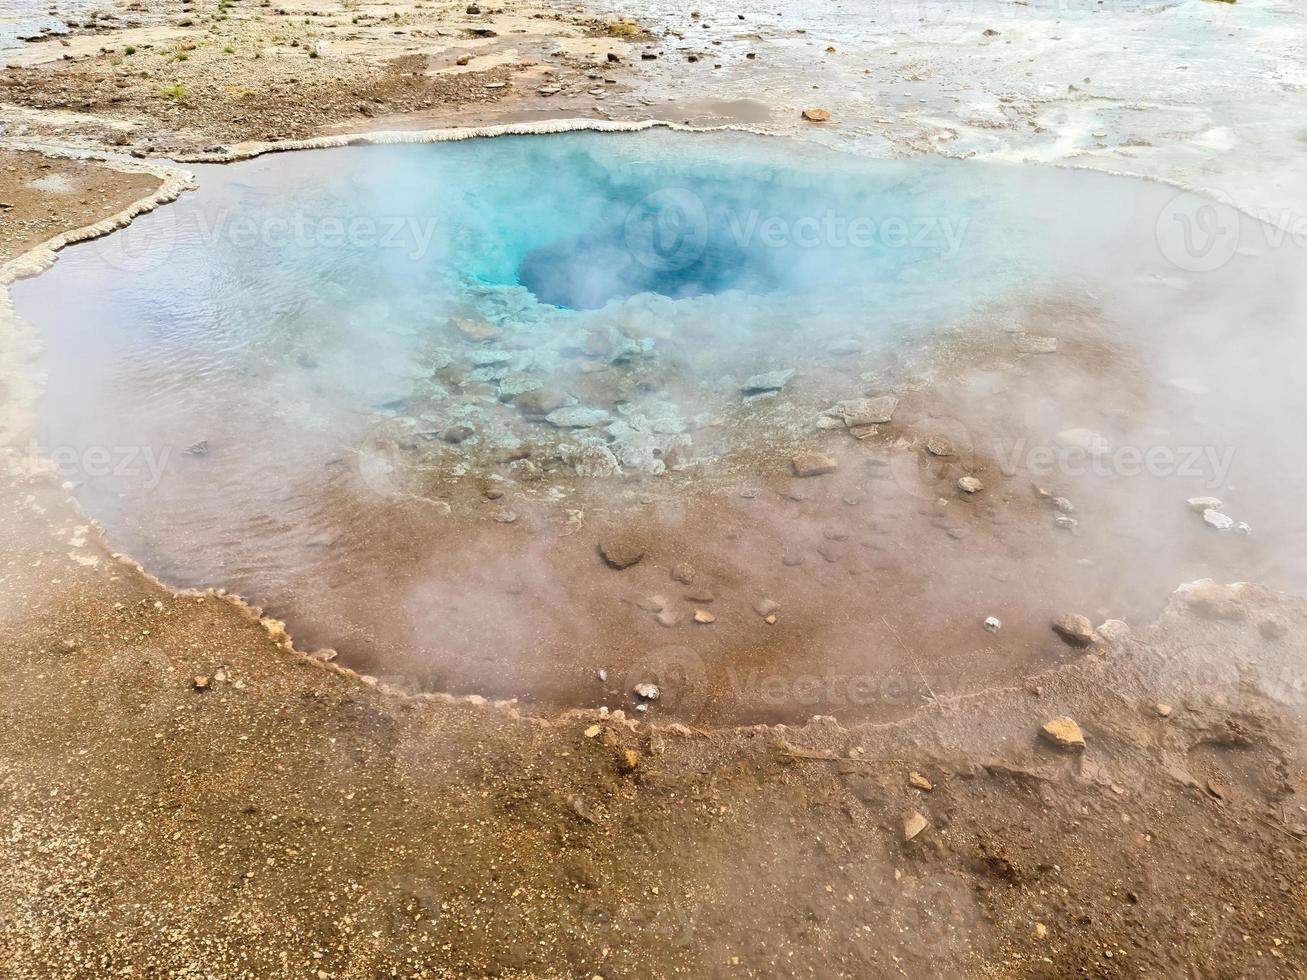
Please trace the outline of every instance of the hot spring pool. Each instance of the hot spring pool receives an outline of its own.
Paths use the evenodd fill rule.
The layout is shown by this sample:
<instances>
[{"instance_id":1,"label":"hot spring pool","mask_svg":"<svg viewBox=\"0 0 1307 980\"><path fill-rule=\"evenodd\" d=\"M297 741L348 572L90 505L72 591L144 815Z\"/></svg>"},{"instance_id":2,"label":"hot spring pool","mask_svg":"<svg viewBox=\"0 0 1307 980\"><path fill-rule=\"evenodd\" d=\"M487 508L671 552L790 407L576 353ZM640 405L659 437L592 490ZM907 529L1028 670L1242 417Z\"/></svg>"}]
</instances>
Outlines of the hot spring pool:
<instances>
[{"instance_id":1,"label":"hot spring pool","mask_svg":"<svg viewBox=\"0 0 1307 980\"><path fill-rule=\"evenodd\" d=\"M38 435L117 546L176 585L228 587L286 617L303 646L331 645L363 667L421 686L528 697L544 704L609 703L622 692L590 687L596 665L637 670L644 649L666 649L677 630L638 618L593 575L593 529L633 508L657 509L670 560L716 532L702 507L719 491L736 502L768 499L755 488L787 477L790 454L825 437L814 421L831 401L891 391L922 390L936 364L913 354L985 330L1004 336L1091 306L1145 374L1184 375L1207 359L1173 342L1177 316L1199 346L1230 327L1200 315L1156 231L1175 192L1100 175L937 160L873 161L767 137L658 133L583 133L279 154L225 167L197 167L200 189L105 239L67 251L50 272L14 288L17 310L41 329L48 377ZM829 512L748 518L730 511L716 582L737 589L747 625L753 584L773 573L740 527L837 540ZM674 639L699 664L754 649L723 613L714 628ZM831 499L841 515L873 498L871 521L888 520L896 507L861 484ZM846 586L811 580L765 587L831 603ZM912 576L944 580L967 565L921 551ZM1108 408L1111 398L1083 379L1059 389L1070 403ZM855 660L849 640L812 638L812 644ZM947 588L987 612L983 587ZM988 380L977 405L998 405L1006 388ZM935 496L912 490L904 498L929 511ZM816 507L809 497L780 494L785 506Z\"/></svg>"}]
</instances>

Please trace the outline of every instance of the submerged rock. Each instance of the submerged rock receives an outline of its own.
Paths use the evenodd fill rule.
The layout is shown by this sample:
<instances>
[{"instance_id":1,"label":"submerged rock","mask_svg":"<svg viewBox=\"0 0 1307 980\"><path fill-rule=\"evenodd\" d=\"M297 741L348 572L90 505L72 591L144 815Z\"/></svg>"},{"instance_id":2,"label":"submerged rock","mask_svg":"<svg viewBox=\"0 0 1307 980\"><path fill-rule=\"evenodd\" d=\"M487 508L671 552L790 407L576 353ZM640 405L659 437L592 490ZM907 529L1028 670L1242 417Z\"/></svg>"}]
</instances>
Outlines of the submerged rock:
<instances>
[{"instance_id":1,"label":"submerged rock","mask_svg":"<svg viewBox=\"0 0 1307 980\"><path fill-rule=\"evenodd\" d=\"M619 532L601 539L598 545L599 551L605 562L614 569L623 570L639 562L644 556L644 543L633 535Z\"/></svg>"},{"instance_id":2,"label":"submerged rock","mask_svg":"<svg viewBox=\"0 0 1307 980\"><path fill-rule=\"evenodd\" d=\"M1082 615L1074 614L1067 614L1054 619L1051 624L1052 629L1066 642L1073 646L1081 647L1088 646L1093 640L1093 629L1092 624L1088 618Z\"/></svg>"},{"instance_id":3,"label":"submerged rock","mask_svg":"<svg viewBox=\"0 0 1307 980\"><path fill-rule=\"evenodd\" d=\"M800 454L792 459L791 463L794 474L799 477L813 477L834 472L838 465L834 459L824 454L816 452L806 452Z\"/></svg>"},{"instance_id":4,"label":"submerged rock","mask_svg":"<svg viewBox=\"0 0 1307 980\"><path fill-rule=\"evenodd\" d=\"M740 386L740 390L745 394L755 394L772 391L780 391L796 374L795 369L785 369L753 375Z\"/></svg>"},{"instance_id":5,"label":"submerged rock","mask_svg":"<svg viewBox=\"0 0 1307 980\"><path fill-rule=\"evenodd\" d=\"M578 444L563 444L558 447L559 454L564 463L572 467L577 476L585 478L600 478L621 476L623 471L619 461L608 446L598 441L591 441Z\"/></svg>"},{"instance_id":6,"label":"submerged rock","mask_svg":"<svg viewBox=\"0 0 1307 980\"><path fill-rule=\"evenodd\" d=\"M905 842L911 841L918 836L929 827L929 821L920 812L914 811L903 820L903 838Z\"/></svg>"},{"instance_id":7,"label":"submerged rock","mask_svg":"<svg viewBox=\"0 0 1307 980\"><path fill-rule=\"evenodd\" d=\"M963 476L957 482L957 486L959 490L969 494L975 494L984 490L984 485L979 479L973 476Z\"/></svg>"},{"instance_id":8,"label":"submerged rock","mask_svg":"<svg viewBox=\"0 0 1307 980\"><path fill-rule=\"evenodd\" d=\"M1055 353L1058 349L1058 338L1025 334L1019 334L1015 339L1015 345L1018 352L1024 354L1048 354Z\"/></svg>"},{"instance_id":9,"label":"submerged rock","mask_svg":"<svg viewBox=\"0 0 1307 980\"><path fill-rule=\"evenodd\" d=\"M606 410L583 406L572 406L553 410L545 416L545 420L556 427L563 428L589 428L605 424L611 420L611 415Z\"/></svg>"},{"instance_id":10,"label":"submerged rock","mask_svg":"<svg viewBox=\"0 0 1307 980\"><path fill-rule=\"evenodd\" d=\"M1218 530L1228 530L1234 526L1234 520L1229 516L1214 509L1208 509L1203 511L1202 516L1203 521L1209 526Z\"/></svg>"},{"instance_id":11,"label":"submerged rock","mask_svg":"<svg viewBox=\"0 0 1307 980\"><path fill-rule=\"evenodd\" d=\"M838 402L824 412L823 416L839 418L850 428L887 423L891 421L893 415L898 405L898 397L891 395L885 395L872 398L864 398L850 399Z\"/></svg>"}]
</instances>

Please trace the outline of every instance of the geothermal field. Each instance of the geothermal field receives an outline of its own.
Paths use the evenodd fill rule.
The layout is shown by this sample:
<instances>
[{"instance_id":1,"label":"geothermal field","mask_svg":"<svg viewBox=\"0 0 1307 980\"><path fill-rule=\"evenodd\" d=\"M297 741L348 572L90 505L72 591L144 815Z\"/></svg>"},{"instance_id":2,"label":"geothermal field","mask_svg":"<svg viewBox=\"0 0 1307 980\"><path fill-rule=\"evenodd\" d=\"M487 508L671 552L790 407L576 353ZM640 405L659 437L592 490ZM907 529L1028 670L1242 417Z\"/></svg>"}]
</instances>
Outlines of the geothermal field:
<instances>
[{"instance_id":1,"label":"geothermal field","mask_svg":"<svg viewBox=\"0 0 1307 980\"><path fill-rule=\"evenodd\" d=\"M30 978L1213 977L1307 977L1307 442L1307 15L1286 0L1077 3L920 0L717 6L662 0L504 3L51 0L0 5L0 914L0 976Z\"/></svg>"}]
</instances>

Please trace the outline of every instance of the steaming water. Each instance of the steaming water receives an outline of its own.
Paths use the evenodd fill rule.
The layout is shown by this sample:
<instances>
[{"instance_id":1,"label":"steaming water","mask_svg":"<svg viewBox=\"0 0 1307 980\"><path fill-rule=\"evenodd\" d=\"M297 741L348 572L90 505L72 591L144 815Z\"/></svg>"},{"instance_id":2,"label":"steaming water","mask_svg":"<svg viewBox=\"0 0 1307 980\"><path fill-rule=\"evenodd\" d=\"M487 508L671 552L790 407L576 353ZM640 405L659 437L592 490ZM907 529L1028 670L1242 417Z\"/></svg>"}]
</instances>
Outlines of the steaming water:
<instances>
[{"instance_id":1,"label":"steaming water","mask_svg":"<svg viewBox=\"0 0 1307 980\"><path fill-rule=\"evenodd\" d=\"M1102 332L1058 357L1082 373L1047 382L1044 403L1005 407L1005 383L985 382L951 420L1005 431L1010 454L1080 424L1132 443L1240 449L1227 471L1132 482L1122 496L1078 501L1087 530L1034 543L1009 530L987 545L986 560L1026 569L1028 580L904 544L910 575L931 582L920 621L956 630L930 603L956 600L966 623L1036 594L1094 613L1139 613L1185 577L1261 577L1288 587L1304 582L1296 504L1267 473L1296 474L1295 437L1278 420L1304 406L1293 379L1302 341L1286 329L1302 298L1283 288L1303 266L1300 253L1271 247L1244 221L1241 251L1208 273L1167 235L1177 195L1159 186L1087 174L927 160L866 160L772 139L658 133L530 137L277 155L223 168L199 168L200 190L105 240L67 251L50 272L13 290L18 310L42 329L49 377L39 432L115 545L178 585L225 586L270 606L308 643L333 644L371 668L447 689L530 695L558 705L604 699L576 688L600 664L657 639L638 632L617 639L594 626L590 572L569 572L562 510L575 506L569 443L625 474L582 479L603 494L658 493L682 473L709 473L736 448L815 438L815 408L787 409L790 390L757 403L768 421L711 434L722 415L740 411L742 380L758 372L798 368L795 398L819 405L911 380L906 347L965 328L1075 333L1064 310L1091 310ZM530 529L493 525L456 489L470 481L553 506ZM1233 491L1259 539L1210 535L1183 506L1185 496ZM558 429L517 409L513 399L535 387L608 414L592 429ZM1126 374L1097 386L1092 373L1106 342L1125 347ZM454 529L453 518L476 513L502 546ZM1007 497L1026 492L1022 457ZM906 491L929 514L938 494ZM1034 370L1021 358L1006 363L1019 379ZM850 579L822 587L835 604ZM784 466L758 463L759 478Z\"/></svg>"}]
</instances>

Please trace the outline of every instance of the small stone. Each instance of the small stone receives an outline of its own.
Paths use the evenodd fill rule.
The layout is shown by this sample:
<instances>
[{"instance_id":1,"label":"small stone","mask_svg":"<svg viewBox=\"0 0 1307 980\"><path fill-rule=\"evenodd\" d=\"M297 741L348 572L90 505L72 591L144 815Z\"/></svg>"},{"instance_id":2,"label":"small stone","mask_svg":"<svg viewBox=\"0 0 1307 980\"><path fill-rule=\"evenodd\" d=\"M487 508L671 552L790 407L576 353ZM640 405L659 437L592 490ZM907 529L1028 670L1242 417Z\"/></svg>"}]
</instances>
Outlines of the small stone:
<instances>
[{"instance_id":1,"label":"small stone","mask_svg":"<svg viewBox=\"0 0 1307 980\"><path fill-rule=\"evenodd\" d=\"M1046 925L1042 923L1035 923L1035 929L1036 937L1041 940L1046 939L1048 935L1048 930Z\"/></svg>"},{"instance_id":2,"label":"small stone","mask_svg":"<svg viewBox=\"0 0 1307 980\"><path fill-rule=\"evenodd\" d=\"M470 64L471 57L468 55L461 55L456 61L456 65L461 66L466 66Z\"/></svg>"},{"instance_id":3,"label":"small stone","mask_svg":"<svg viewBox=\"0 0 1307 980\"><path fill-rule=\"evenodd\" d=\"M910 785L922 791L929 792L933 790L933 785L928 779L918 772L912 771L908 777Z\"/></svg>"},{"instance_id":4,"label":"small stone","mask_svg":"<svg viewBox=\"0 0 1307 980\"><path fill-rule=\"evenodd\" d=\"M1059 748L1068 749L1083 749L1085 745L1084 735L1078 724L1068 716L1061 716L1046 723L1041 730L1041 735L1048 741Z\"/></svg>"},{"instance_id":5,"label":"small stone","mask_svg":"<svg viewBox=\"0 0 1307 980\"><path fill-rule=\"evenodd\" d=\"M834 472L837 468L837 462L829 456L816 452L806 452L794 457L791 462L794 474L799 477L813 477Z\"/></svg>"},{"instance_id":6,"label":"small stone","mask_svg":"<svg viewBox=\"0 0 1307 980\"><path fill-rule=\"evenodd\" d=\"M696 574L694 567L687 563L678 563L671 571L671 576L673 580L687 585L692 583Z\"/></svg>"},{"instance_id":7,"label":"small stone","mask_svg":"<svg viewBox=\"0 0 1307 980\"><path fill-rule=\"evenodd\" d=\"M210 449L208 440L200 440L190 445L183 451L184 455L195 457L202 457L208 455Z\"/></svg>"},{"instance_id":8,"label":"small stone","mask_svg":"<svg viewBox=\"0 0 1307 980\"><path fill-rule=\"evenodd\" d=\"M903 820L903 837L905 842L911 841L923 832L929 825L929 821L920 812L914 811Z\"/></svg>"},{"instance_id":9,"label":"small stone","mask_svg":"<svg viewBox=\"0 0 1307 980\"><path fill-rule=\"evenodd\" d=\"M1060 529L1069 530L1073 530L1077 528L1079 523L1078 519L1071 517L1068 515L1059 513L1054 519L1054 525Z\"/></svg>"},{"instance_id":10,"label":"small stone","mask_svg":"<svg viewBox=\"0 0 1307 980\"><path fill-rule=\"evenodd\" d=\"M661 693L659 687L655 684L645 682L636 685L633 689L636 696L641 699L647 701L655 701L659 699Z\"/></svg>"},{"instance_id":11,"label":"small stone","mask_svg":"<svg viewBox=\"0 0 1307 980\"><path fill-rule=\"evenodd\" d=\"M1070 645L1080 647L1088 646L1092 642L1093 636L1093 628L1089 619L1083 615L1069 614L1054 619L1051 624L1053 630L1066 642Z\"/></svg>"},{"instance_id":12,"label":"small stone","mask_svg":"<svg viewBox=\"0 0 1307 980\"><path fill-rule=\"evenodd\" d=\"M768 625L774 625L778 620L777 615L773 614L764 617L764 622Z\"/></svg>"},{"instance_id":13,"label":"small stone","mask_svg":"<svg viewBox=\"0 0 1307 980\"><path fill-rule=\"evenodd\" d=\"M780 603L768 598L757 600L754 605L754 609L757 614L765 618L778 613L781 607Z\"/></svg>"},{"instance_id":14,"label":"small stone","mask_svg":"<svg viewBox=\"0 0 1307 980\"><path fill-rule=\"evenodd\" d=\"M1050 502L1055 509L1061 513L1066 514L1070 514L1074 513L1076 509L1074 505L1068 498L1061 496L1052 497Z\"/></svg>"},{"instance_id":15,"label":"small stone","mask_svg":"<svg viewBox=\"0 0 1307 980\"><path fill-rule=\"evenodd\" d=\"M701 624L710 624L716 621L716 616L705 610L699 609L695 611L693 616L694 622Z\"/></svg>"},{"instance_id":16,"label":"small stone","mask_svg":"<svg viewBox=\"0 0 1307 980\"><path fill-rule=\"evenodd\" d=\"M703 586L698 587L687 591L686 598L690 601L698 603L710 603L716 600L716 594L710 589Z\"/></svg>"},{"instance_id":17,"label":"small stone","mask_svg":"<svg viewBox=\"0 0 1307 980\"><path fill-rule=\"evenodd\" d=\"M831 113L827 110L820 108L811 108L803 111L802 115L804 119L808 121L821 123L828 122L831 118Z\"/></svg>"},{"instance_id":18,"label":"small stone","mask_svg":"<svg viewBox=\"0 0 1307 980\"><path fill-rule=\"evenodd\" d=\"M546 422L558 428L589 428L605 424L611 420L610 414L602 409L583 406L572 406L556 409L548 413L545 417Z\"/></svg>"},{"instance_id":19,"label":"small stone","mask_svg":"<svg viewBox=\"0 0 1307 980\"><path fill-rule=\"evenodd\" d=\"M636 600L636 605L641 609L647 612L654 613L660 612L667 607L667 599L661 595L653 595Z\"/></svg>"},{"instance_id":20,"label":"small stone","mask_svg":"<svg viewBox=\"0 0 1307 980\"><path fill-rule=\"evenodd\" d=\"M583 732L585 738L590 739L596 737L600 732L602 730L600 724L593 724L584 730L584 734Z\"/></svg>"},{"instance_id":21,"label":"small stone","mask_svg":"<svg viewBox=\"0 0 1307 980\"><path fill-rule=\"evenodd\" d=\"M1219 511L1223 509L1223 502L1218 498L1211 496L1200 496L1198 497L1189 498L1186 502L1189 509L1201 514L1208 510Z\"/></svg>"},{"instance_id":22,"label":"small stone","mask_svg":"<svg viewBox=\"0 0 1307 980\"><path fill-rule=\"evenodd\" d=\"M1102 623L1095 631L1100 637L1112 643L1119 643L1129 638L1131 634L1131 629L1127 623L1118 619L1110 619Z\"/></svg>"},{"instance_id":23,"label":"small stone","mask_svg":"<svg viewBox=\"0 0 1307 980\"><path fill-rule=\"evenodd\" d=\"M998 617L990 616L984 620L984 628L991 632L999 632L1002 628L1002 622Z\"/></svg>"},{"instance_id":24,"label":"small stone","mask_svg":"<svg viewBox=\"0 0 1307 980\"><path fill-rule=\"evenodd\" d=\"M1208 509L1202 512L1202 520L1209 526L1217 530L1230 530L1234 525L1234 520L1227 515L1213 509Z\"/></svg>"},{"instance_id":25,"label":"small stone","mask_svg":"<svg viewBox=\"0 0 1307 980\"><path fill-rule=\"evenodd\" d=\"M1159 717L1166 718L1172 714L1173 708L1170 704L1158 702L1154 706L1154 710Z\"/></svg>"},{"instance_id":26,"label":"small stone","mask_svg":"<svg viewBox=\"0 0 1307 980\"><path fill-rule=\"evenodd\" d=\"M656 614L655 619L659 625L668 628L674 627L679 624L682 618L681 614L670 608L664 608Z\"/></svg>"},{"instance_id":27,"label":"small stone","mask_svg":"<svg viewBox=\"0 0 1307 980\"><path fill-rule=\"evenodd\" d=\"M872 398L861 398L844 400L836 403L822 414L827 417L835 417L841 419L845 425L852 428L889 423L898 405L898 397L891 395L885 395Z\"/></svg>"},{"instance_id":28,"label":"small stone","mask_svg":"<svg viewBox=\"0 0 1307 980\"><path fill-rule=\"evenodd\" d=\"M978 493L984 490L984 486L981 480L972 476L964 476L957 481L957 488L965 493L972 494Z\"/></svg>"},{"instance_id":29,"label":"small stone","mask_svg":"<svg viewBox=\"0 0 1307 980\"><path fill-rule=\"evenodd\" d=\"M955 455L955 451L951 442L947 439L938 435L927 438L925 448L928 453L937 457L949 457Z\"/></svg>"},{"instance_id":30,"label":"small stone","mask_svg":"<svg viewBox=\"0 0 1307 980\"><path fill-rule=\"evenodd\" d=\"M644 557L644 547L637 539L624 535L616 535L600 541L598 546L601 555L606 563L614 569L621 570L629 567L639 562Z\"/></svg>"},{"instance_id":31,"label":"small stone","mask_svg":"<svg viewBox=\"0 0 1307 980\"><path fill-rule=\"evenodd\" d=\"M795 369L785 369L755 375L747 379L741 386L740 390L745 394L757 394L765 392L781 390L796 374Z\"/></svg>"},{"instance_id":32,"label":"small stone","mask_svg":"<svg viewBox=\"0 0 1307 980\"><path fill-rule=\"evenodd\" d=\"M204 691L209 689L211 685L211 677L200 675L193 678L192 684L195 691Z\"/></svg>"}]
</instances>

